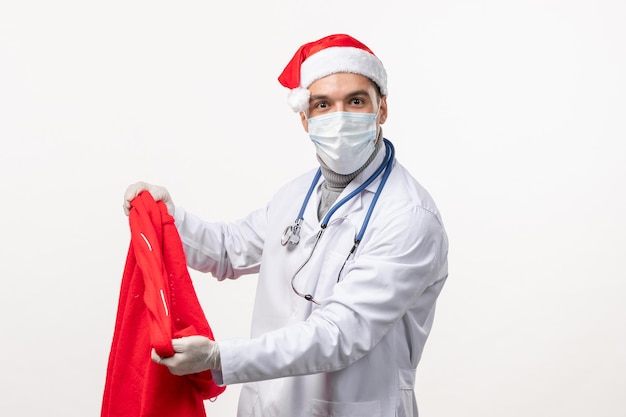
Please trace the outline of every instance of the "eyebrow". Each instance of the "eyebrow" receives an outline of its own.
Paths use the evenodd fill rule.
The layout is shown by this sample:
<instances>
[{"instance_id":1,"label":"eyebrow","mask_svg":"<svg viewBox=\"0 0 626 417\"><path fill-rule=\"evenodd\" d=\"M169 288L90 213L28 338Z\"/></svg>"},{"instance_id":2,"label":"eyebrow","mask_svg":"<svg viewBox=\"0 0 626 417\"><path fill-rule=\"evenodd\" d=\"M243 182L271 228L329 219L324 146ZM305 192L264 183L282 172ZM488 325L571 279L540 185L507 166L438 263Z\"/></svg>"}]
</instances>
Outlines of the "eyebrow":
<instances>
[{"instance_id":1,"label":"eyebrow","mask_svg":"<svg viewBox=\"0 0 626 417\"><path fill-rule=\"evenodd\" d=\"M360 96L364 95L369 96L369 95L368 91L364 90L358 90L353 92L349 94L348 93L348 97Z\"/></svg>"},{"instance_id":2,"label":"eyebrow","mask_svg":"<svg viewBox=\"0 0 626 417\"><path fill-rule=\"evenodd\" d=\"M369 91L365 90L356 90L346 95L346 97L351 98L357 96L367 96ZM312 101L323 99L327 99L330 97L326 95L312 95L309 100Z\"/></svg>"}]
</instances>

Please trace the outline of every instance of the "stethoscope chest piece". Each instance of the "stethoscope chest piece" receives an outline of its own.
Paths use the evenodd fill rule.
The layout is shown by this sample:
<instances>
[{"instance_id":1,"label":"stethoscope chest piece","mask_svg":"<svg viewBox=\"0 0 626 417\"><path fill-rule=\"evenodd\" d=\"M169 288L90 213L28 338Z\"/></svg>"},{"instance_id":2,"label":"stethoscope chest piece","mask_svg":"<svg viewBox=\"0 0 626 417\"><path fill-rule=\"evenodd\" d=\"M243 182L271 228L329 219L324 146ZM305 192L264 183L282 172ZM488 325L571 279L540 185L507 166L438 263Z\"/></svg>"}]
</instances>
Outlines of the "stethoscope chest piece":
<instances>
[{"instance_id":1,"label":"stethoscope chest piece","mask_svg":"<svg viewBox=\"0 0 626 417\"><path fill-rule=\"evenodd\" d=\"M287 226L284 231L281 240L281 244L282 246L286 246L289 241L289 240L292 235L292 226Z\"/></svg>"},{"instance_id":2,"label":"stethoscope chest piece","mask_svg":"<svg viewBox=\"0 0 626 417\"><path fill-rule=\"evenodd\" d=\"M293 226L290 225L286 227L283 233L281 240L281 245L284 246L291 245L289 246L294 246L298 244L300 240L300 231L301 227L302 219L297 219Z\"/></svg>"}]
</instances>

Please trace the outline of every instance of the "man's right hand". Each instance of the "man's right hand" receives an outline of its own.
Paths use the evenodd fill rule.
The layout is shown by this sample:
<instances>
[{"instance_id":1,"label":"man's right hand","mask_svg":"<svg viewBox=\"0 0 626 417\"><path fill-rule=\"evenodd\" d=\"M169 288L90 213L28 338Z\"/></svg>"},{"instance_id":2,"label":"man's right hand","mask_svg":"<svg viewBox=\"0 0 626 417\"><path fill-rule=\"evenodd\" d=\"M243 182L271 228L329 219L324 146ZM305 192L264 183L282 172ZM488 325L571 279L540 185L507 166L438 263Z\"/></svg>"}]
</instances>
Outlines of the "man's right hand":
<instances>
[{"instance_id":1,"label":"man's right hand","mask_svg":"<svg viewBox=\"0 0 626 417\"><path fill-rule=\"evenodd\" d=\"M166 188L142 182L137 182L128 187L124 195L123 210L128 217L131 207L130 202L139 194L143 191L148 191L152 196L155 201L163 201L167 208L168 213L172 216L174 215L175 207L172 199Z\"/></svg>"}]
</instances>

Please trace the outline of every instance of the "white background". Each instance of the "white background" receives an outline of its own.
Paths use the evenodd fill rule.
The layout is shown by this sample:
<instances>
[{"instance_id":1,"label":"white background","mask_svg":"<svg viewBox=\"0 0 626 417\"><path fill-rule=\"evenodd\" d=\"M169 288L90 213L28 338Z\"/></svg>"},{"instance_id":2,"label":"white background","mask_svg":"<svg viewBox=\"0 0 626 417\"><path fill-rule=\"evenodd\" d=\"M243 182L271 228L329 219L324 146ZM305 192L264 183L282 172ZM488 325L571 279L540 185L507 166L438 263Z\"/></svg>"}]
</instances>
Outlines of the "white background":
<instances>
[{"instance_id":1,"label":"white background","mask_svg":"<svg viewBox=\"0 0 626 417\"><path fill-rule=\"evenodd\" d=\"M233 220L266 203L281 184L315 165L314 150L286 101L286 90L275 80L299 45L331 33L348 32L368 45L383 61L389 73L389 118L383 131L395 143L399 159L436 198L450 237L450 278L441 296L434 327L419 368L416 392L422 416L528 417L583 416L623 417L626 413L626 212L625 183L626 3L618 0L434 1L232 1L0 1L0 282L0 416L98 416L122 273L129 241L128 224L121 207L123 192L130 183L143 180L167 186L176 203L210 220ZM220 284L207 275L191 273L216 338L247 336L256 276ZM208 416L234 416L239 386L231 386L215 403L206 403ZM285 213L287 223L297 214Z\"/></svg>"}]
</instances>

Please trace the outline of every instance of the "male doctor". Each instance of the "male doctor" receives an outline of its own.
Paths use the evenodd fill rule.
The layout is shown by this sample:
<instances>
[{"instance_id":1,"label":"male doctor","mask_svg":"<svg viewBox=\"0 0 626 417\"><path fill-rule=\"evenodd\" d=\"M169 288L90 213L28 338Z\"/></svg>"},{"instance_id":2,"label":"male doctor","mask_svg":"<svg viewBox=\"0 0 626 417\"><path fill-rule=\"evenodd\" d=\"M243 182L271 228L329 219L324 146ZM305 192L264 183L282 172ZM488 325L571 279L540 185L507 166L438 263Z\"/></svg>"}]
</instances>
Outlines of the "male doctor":
<instances>
[{"instance_id":1,"label":"male doctor","mask_svg":"<svg viewBox=\"0 0 626 417\"><path fill-rule=\"evenodd\" d=\"M243 383L237 416L273 417L328 416L406 417L419 415L414 393L415 372L433 322L436 301L447 278L448 241L439 211L428 193L396 159L393 144L383 136L381 126L387 119L387 74L381 62L366 45L347 35L337 33L301 46L278 78L281 84L290 89L288 103L298 115L316 150L319 167L301 174L278 190L270 203L233 223L207 222L175 205L166 188L141 182L128 186L123 201L127 215L132 198L145 189L156 199L164 201L175 220L190 268L210 273L219 280L259 273L250 339L212 341L199 335L172 340L176 355L162 359L153 352L152 359L179 376L211 369L218 385Z\"/></svg>"}]
</instances>

